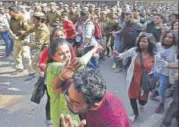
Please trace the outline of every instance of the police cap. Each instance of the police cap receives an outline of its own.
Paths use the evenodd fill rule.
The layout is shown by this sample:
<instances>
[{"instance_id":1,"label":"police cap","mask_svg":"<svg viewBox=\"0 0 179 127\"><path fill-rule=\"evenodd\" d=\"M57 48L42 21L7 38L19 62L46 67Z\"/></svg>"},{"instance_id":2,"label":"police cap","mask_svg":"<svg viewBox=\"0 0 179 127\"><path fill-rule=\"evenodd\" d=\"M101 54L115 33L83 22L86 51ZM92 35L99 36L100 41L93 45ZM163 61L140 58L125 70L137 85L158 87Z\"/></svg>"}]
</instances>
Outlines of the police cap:
<instances>
[{"instance_id":1,"label":"police cap","mask_svg":"<svg viewBox=\"0 0 179 127\"><path fill-rule=\"evenodd\" d=\"M40 12L35 12L33 15L33 17L44 18L45 18L45 17L44 13Z\"/></svg>"}]
</instances>

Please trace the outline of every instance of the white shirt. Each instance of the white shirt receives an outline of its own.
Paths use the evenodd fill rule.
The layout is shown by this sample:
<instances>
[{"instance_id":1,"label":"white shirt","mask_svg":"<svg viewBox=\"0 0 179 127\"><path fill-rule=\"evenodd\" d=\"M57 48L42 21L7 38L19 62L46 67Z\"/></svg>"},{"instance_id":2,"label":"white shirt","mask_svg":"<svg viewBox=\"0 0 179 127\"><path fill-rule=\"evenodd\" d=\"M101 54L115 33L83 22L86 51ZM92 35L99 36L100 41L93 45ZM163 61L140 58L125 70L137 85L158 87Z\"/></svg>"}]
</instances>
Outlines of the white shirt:
<instances>
[{"instance_id":1,"label":"white shirt","mask_svg":"<svg viewBox=\"0 0 179 127\"><path fill-rule=\"evenodd\" d=\"M98 43L94 35L95 27L92 21L88 20L84 23L83 30L83 43L86 37L87 38L89 39L89 43L84 47L94 46L97 46L98 44Z\"/></svg>"},{"instance_id":2,"label":"white shirt","mask_svg":"<svg viewBox=\"0 0 179 127\"><path fill-rule=\"evenodd\" d=\"M174 62L175 56L176 51L175 46L173 46L167 49L163 48L162 44L161 43L157 43L156 45L157 49L157 54L161 56L161 58L162 58L166 61L170 63ZM167 68L162 68L162 67L158 65L156 68L156 72L160 73L164 75L169 76L169 69Z\"/></svg>"},{"instance_id":3,"label":"white shirt","mask_svg":"<svg viewBox=\"0 0 179 127\"><path fill-rule=\"evenodd\" d=\"M9 21L10 19L8 15L6 14L0 14L0 22L6 25L7 28L11 27L9 25Z\"/></svg>"}]
</instances>

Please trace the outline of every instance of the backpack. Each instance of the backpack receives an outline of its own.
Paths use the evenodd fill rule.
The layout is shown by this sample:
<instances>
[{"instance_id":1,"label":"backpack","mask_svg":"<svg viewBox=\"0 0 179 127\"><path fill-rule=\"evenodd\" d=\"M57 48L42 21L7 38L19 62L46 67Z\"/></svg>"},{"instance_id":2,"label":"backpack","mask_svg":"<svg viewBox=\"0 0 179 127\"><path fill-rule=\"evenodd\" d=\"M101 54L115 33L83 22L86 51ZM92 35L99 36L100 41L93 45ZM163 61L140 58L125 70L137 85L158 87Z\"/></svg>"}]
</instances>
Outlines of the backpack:
<instances>
[{"instance_id":1,"label":"backpack","mask_svg":"<svg viewBox=\"0 0 179 127\"><path fill-rule=\"evenodd\" d=\"M96 39L100 39L102 36L101 30L97 22L92 21L94 25L95 29L93 34Z\"/></svg>"},{"instance_id":2,"label":"backpack","mask_svg":"<svg viewBox=\"0 0 179 127\"><path fill-rule=\"evenodd\" d=\"M94 22L93 23L95 27L94 35L96 39L100 39L102 36L101 30L98 24L99 23Z\"/></svg>"}]
</instances>

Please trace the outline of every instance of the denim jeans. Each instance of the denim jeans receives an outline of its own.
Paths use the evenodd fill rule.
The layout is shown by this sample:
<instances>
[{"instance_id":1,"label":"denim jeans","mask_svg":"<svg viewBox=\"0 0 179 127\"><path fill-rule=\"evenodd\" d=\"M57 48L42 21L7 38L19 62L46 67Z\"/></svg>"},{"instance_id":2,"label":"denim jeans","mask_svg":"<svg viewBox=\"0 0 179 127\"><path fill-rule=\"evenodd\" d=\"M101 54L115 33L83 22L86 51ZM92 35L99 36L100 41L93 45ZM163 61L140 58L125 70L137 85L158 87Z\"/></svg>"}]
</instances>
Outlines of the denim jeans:
<instances>
[{"instance_id":1,"label":"denim jeans","mask_svg":"<svg viewBox=\"0 0 179 127\"><path fill-rule=\"evenodd\" d=\"M98 59L96 57L92 56L92 57L88 63L87 66L88 67L93 69L96 70L98 69ZM93 46L89 46L91 47L86 47L83 52L83 54L85 54L93 48Z\"/></svg>"},{"instance_id":2,"label":"denim jeans","mask_svg":"<svg viewBox=\"0 0 179 127\"><path fill-rule=\"evenodd\" d=\"M165 126L170 126L172 122L173 118L176 118L177 121L179 121L179 116L178 112L179 112L178 108L179 102L178 104L179 100L178 93L179 92L178 81L175 81L175 85L176 87L173 94L173 100L169 107L170 108L168 108L163 120L162 124L167 125Z\"/></svg>"},{"instance_id":3,"label":"denim jeans","mask_svg":"<svg viewBox=\"0 0 179 127\"><path fill-rule=\"evenodd\" d=\"M120 50L120 45L121 41L120 40L120 36L118 34L115 38L114 43L115 41L115 50L119 52Z\"/></svg>"},{"instance_id":4,"label":"denim jeans","mask_svg":"<svg viewBox=\"0 0 179 127\"><path fill-rule=\"evenodd\" d=\"M120 49L120 36L117 35L114 40L114 42L115 48L114 46L116 52L117 50L119 53ZM114 57L112 57L112 62L115 63L117 62L117 59Z\"/></svg>"},{"instance_id":5,"label":"denim jeans","mask_svg":"<svg viewBox=\"0 0 179 127\"><path fill-rule=\"evenodd\" d=\"M13 49L13 43L12 39L11 39L8 31L0 33L2 38L3 39L5 43L5 47L6 57L7 57L12 53Z\"/></svg>"},{"instance_id":6,"label":"denim jeans","mask_svg":"<svg viewBox=\"0 0 179 127\"><path fill-rule=\"evenodd\" d=\"M157 72L154 74L158 79L159 77L160 84L158 89L157 89L161 98L161 102L164 102L166 98L165 95L165 93L169 85L169 76L164 75Z\"/></svg>"}]
</instances>

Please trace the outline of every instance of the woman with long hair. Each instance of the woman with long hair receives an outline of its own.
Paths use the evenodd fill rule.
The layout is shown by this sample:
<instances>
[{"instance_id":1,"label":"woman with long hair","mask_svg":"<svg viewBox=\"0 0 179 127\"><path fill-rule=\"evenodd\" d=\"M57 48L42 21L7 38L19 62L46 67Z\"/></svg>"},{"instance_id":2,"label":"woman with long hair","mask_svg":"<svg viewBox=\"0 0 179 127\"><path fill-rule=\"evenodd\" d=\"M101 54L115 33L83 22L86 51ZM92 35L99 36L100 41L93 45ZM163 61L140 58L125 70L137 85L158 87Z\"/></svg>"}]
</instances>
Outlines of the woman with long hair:
<instances>
[{"instance_id":1,"label":"woman with long hair","mask_svg":"<svg viewBox=\"0 0 179 127\"><path fill-rule=\"evenodd\" d=\"M176 22L173 22L171 28L171 32L172 30L177 38L177 41L175 42L178 42L178 33L179 25L179 21L174 21ZM178 45L178 44L177 43L177 45Z\"/></svg>"},{"instance_id":2,"label":"woman with long hair","mask_svg":"<svg viewBox=\"0 0 179 127\"><path fill-rule=\"evenodd\" d=\"M46 73L47 62L48 58L49 47L45 47L42 52L39 58L39 61L38 66L40 70L41 76L45 77L46 76L45 72ZM50 108L51 110L50 105L50 97L48 93L47 86L46 88L47 98L46 109L45 107L46 111L46 124L50 125L51 123L50 119L51 120L50 110L51 112ZM54 28L54 31L53 29L51 36L51 40L50 38L51 42L52 42L58 38L65 38L64 32L60 29L58 28ZM69 44L70 48L70 52L72 57L72 60L75 56L74 52L71 46Z\"/></svg>"},{"instance_id":3,"label":"woman with long hair","mask_svg":"<svg viewBox=\"0 0 179 127\"><path fill-rule=\"evenodd\" d=\"M62 113L66 114L70 113L67 107L64 97L63 92L68 86L65 85L65 82L58 83L54 85L55 79L61 72L64 66L71 63L78 61L79 61L81 67L85 67L92 56L96 51L97 49L96 47L80 58L77 59L77 58L72 59L72 56L69 44L66 40L62 38L58 38L58 39L52 41L50 44L48 52L47 71L46 70L47 82L47 89L49 93L50 97L51 116L54 127L59 127L60 123L60 114ZM77 116L72 115L74 116L74 120L78 120Z\"/></svg>"},{"instance_id":4,"label":"woman with long hair","mask_svg":"<svg viewBox=\"0 0 179 127\"><path fill-rule=\"evenodd\" d=\"M176 46L176 40L177 40L175 35L173 31L167 31L164 35L161 42L157 43L156 48L157 46L157 54L166 61L170 63L174 63L175 62ZM159 95L160 95L160 103L158 107L157 107L155 112L158 113L162 113L164 110L164 103L166 98L165 94L167 87L168 89L169 83L169 69L165 68L163 68L159 65L157 65L155 69L156 73L155 74L156 77L158 77L160 82L159 87L157 90L152 93L151 98L152 99L153 99Z\"/></svg>"},{"instance_id":5,"label":"woman with long hair","mask_svg":"<svg viewBox=\"0 0 179 127\"><path fill-rule=\"evenodd\" d=\"M141 67L140 54L143 58L143 63L146 70L149 75L153 75L155 71L154 67L155 68L157 64L161 66L161 67L176 68L177 65L172 65L165 61L158 55L156 53L156 48L154 42L153 44L151 40L152 38L146 33L141 33L138 38L136 45L136 47L130 49L123 53L117 54L119 53L115 52L113 54L120 59L125 59L131 57L131 63L127 71L127 77L126 75L127 85L127 90L131 106L133 110L133 115L130 116L130 119L132 122L136 120L136 119L139 114L137 102L138 99L140 110L143 110L145 104L147 103L148 97L149 92L144 92L142 88L141 87L142 68Z\"/></svg>"}]
</instances>

